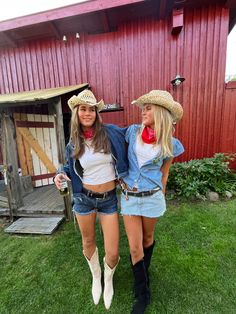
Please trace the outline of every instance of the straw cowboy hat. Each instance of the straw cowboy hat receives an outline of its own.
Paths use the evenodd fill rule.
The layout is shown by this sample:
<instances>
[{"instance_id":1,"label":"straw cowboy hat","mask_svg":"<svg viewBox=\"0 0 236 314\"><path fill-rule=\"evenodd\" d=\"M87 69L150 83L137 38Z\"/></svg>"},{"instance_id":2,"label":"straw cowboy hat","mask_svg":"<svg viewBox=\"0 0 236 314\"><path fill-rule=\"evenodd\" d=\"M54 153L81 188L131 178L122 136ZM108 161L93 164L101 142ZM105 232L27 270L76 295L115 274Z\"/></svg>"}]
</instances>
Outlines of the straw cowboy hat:
<instances>
[{"instance_id":1,"label":"straw cowboy hat","mask_svg":"<svg viewBox=\"0 0 236 314\"><path fill-rule=\"evenodd\" d=\"M99 112L100 111L103 109L104 109L105 105L103 100L100 100L98 103L94 95L91 90L85 89L76 96L77 95L73 95L68 101L68 105L70 108L72 110L79 105L86 104L84 105L96 106Z\"/></svg>"},{"instance_id":2,"label":"straw cowboy hat","mask_svg":"<svg viewBox=\"0 0 236 314\"><path fill-rule=\"evenodd\" d=\"M161 106L169 110L173 118L174 122L175 122L181 119L183 114L183 109L181 105L177 102L175 102L173 98L169 92L161 90L153 90L148 93L139 97L137 100L132 101L132 104L135 104L142 108L145 104L153 104Z\"/></svg>"}]
</instances>

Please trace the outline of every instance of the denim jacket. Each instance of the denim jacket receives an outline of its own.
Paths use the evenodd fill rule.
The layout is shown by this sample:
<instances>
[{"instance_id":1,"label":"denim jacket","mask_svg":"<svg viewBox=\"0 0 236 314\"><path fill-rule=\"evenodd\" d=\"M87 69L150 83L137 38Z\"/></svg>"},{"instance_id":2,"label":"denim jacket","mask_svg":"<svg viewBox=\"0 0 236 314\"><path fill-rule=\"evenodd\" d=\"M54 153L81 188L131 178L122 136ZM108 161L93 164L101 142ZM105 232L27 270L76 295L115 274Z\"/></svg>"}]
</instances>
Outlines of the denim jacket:
<instances>
[{"instance_id":1,"label":"denim jacket","mask_svg":"<svg viewBox=\"0 0 236 314\"><path fill-rule=\"evenodd\" d=\"M118 178L122 178L127 175L128 171L127 146L125 139L125 132L127 128L122 129L114 125L110 124L105 124L104 127L110 141L111 147L111 153L115 163L115 171ZM75 169L75 165L76 159L72 158L73 150L73 143L68 143L66 147L66 164L62 166L62 167L58 169L57 173L65 173L71 180L73 194L82 192L82 182L79 175Z\"/></svg>"},{"instance_id":2,"label":"denim jacket","mask_svg":"<svg viewBox=\"0 0 236 314\"><path fill-rule=\"evenodd\" d=\"M137 187L139 192L150 190L156 188L158 185L162 190L162 173L160 170L163 164L165 158L157 156L147 162L139 168L138 162L135 150L135 146L137 135L141 125L131 125L128 129L126 133L125 138L128 144L128 152L129 168L128 173L123 179L130 189L133 189L133 187ZM174 157L178 156L184 152L183 146L179 140L175 138L172 138L173 152Z\"/></svg>"}]
</instances>

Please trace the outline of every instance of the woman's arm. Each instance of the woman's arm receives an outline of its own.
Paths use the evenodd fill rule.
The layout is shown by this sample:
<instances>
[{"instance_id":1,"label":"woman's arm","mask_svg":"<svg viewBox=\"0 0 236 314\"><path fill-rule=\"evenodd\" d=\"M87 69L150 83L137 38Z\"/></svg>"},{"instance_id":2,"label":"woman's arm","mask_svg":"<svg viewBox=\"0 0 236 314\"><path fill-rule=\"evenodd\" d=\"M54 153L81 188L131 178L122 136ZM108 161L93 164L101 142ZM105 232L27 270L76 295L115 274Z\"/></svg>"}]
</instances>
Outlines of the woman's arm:
<instances>
[{"instance_id":1,"label":"woman's arm","mask_svg":"<svg viewBox=\"0 0 236 314\"><path fill-rule=\"evenodd\" d=\"M162 166L160 170L162 173L162 182L163 190L162 190L165 195L167 181L168 179L169 172L171 164L172 164L173 158L169 158L164 161Z\"/></svg>"}]
</instances>

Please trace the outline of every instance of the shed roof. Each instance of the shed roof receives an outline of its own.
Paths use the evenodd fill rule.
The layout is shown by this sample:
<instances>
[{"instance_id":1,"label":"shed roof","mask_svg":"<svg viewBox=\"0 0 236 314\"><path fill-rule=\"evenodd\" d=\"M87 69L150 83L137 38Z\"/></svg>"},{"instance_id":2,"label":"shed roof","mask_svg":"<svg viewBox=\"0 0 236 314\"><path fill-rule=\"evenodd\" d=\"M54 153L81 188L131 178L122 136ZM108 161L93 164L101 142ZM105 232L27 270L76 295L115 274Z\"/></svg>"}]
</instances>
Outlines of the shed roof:
<instances>
[{"instance_id":1,"label":"shed roof","mask_svg":"<svg viewBox=\"0 0 236 314\"><path fill-rule=\"evenodd\" d=\"M0 105L3 104L8 104L27 103L32 102L40 100L47 100L67 93L72 92L79 89L88 87L89 86L88 82L83 84L75 85L70 86L53 88L47 89L35 90L16 93L0 95Z\"/></svg>"}]
</instances>

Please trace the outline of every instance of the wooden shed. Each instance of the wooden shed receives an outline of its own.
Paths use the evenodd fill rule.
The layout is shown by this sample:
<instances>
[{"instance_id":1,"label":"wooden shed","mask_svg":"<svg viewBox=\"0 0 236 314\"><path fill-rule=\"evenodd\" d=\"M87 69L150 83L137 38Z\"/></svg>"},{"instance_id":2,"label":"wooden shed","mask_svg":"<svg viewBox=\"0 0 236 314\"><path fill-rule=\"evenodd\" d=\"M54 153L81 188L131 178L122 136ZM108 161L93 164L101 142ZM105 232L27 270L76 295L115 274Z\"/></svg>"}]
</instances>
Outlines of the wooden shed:
<instances>
[{"instance_id":1,"label":"wooden shed","mask_svg":"<svg viewBox=\"0 0 236 314\"><path fill-rule=\"evenodd\" d=\"M68 124L63 117L62 108L64 104L64 97L68 98L71 93L77 93L88 87L87 83L83 84L58 88L44 89L26 92L22 92L11 94L0 95L1 138L2 152L2 172L7 187L7 193L9 206L12 211L11 215L17 215L17 209L21 208L24 204L23 199L23 177L28 176L31 178L33 187L38 187L53 184L52 180L59 165L64 163L65 159L65 134L69 132L64 132L64 124L68 128ZM69 198L64 198L68 216L71 208ZM53 205L48 203L48 207L53 207Z\"/></svg>"},{"instance_id":2,"label":"wooden shed","mask_svg":"<svg viewBox=\"0 0 236 314\"><path fill-rule=\"evenodd\" d=\"M124 110L102 114L104 121L124 126L140 121L140 111L130 102L142 94L154 89L164 89L170 91L175 99L183 105L185 115L176 128L176 136L180 138L185 147L185 153L177 160L182 161L198 158L210 157L217 152L236 152L235 134L236 116L236 89L233 83L225 84L226 48L228 34L236 22L236 3L232 0L201 0L197 1L187 0L180 1L168 0L92 0L61 8L0 22L0 93L6 95L20 92L70 86L88 82L98 98L103 98L107 104L118 105ZM177 86L170 83L176 76L180 75L186 79L182 84ZM66 106L61 109L66 116Z\"/></svg>"}]
</instances>

